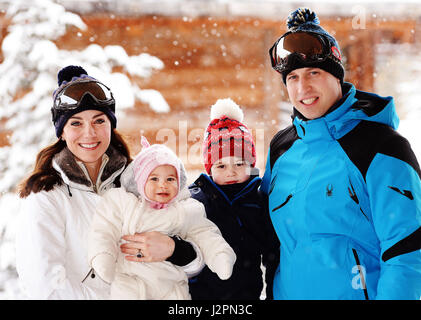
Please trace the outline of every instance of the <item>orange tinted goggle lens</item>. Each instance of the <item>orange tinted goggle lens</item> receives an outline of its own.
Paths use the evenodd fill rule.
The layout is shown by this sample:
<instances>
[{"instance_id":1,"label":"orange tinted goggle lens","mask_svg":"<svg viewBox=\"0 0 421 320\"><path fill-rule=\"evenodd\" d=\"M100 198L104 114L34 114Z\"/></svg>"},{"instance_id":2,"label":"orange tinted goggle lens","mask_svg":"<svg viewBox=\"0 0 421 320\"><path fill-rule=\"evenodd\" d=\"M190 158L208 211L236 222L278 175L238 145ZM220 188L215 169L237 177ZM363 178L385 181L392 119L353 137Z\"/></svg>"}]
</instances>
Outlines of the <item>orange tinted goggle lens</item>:
<instances>
[{"instance_id":1,"label":"orange tinted goggle lens","mask_svg":"<svg viewBox=\"0 0 421 320\"><path fill-rule=\"evenodd\" d=\"M277 64L282 63L283 59L286 59L289 55L293 53L297 53L304 57L311 57L324 54L324 47L320 39L313 35L306 33L291 33L285 37L280 39L272 52L272 58L276 65Z\"/></svg>"},{"instance_id":2,"label":"orange tinted goggle lens","mask_svg":"<svg viewBox=\"0 0 421 320\"><path fill-rule=\"evenodd\" d=\"M114 101L113 96L109 88L99 82L93 81L82 81L73 83L66 88L61 92L57 94L54 103L54 107L57 109L69 109L76 108L83 97L86 93L90 93L97 101L99 103L110 103Z\"/></svg>"}]
</instances>

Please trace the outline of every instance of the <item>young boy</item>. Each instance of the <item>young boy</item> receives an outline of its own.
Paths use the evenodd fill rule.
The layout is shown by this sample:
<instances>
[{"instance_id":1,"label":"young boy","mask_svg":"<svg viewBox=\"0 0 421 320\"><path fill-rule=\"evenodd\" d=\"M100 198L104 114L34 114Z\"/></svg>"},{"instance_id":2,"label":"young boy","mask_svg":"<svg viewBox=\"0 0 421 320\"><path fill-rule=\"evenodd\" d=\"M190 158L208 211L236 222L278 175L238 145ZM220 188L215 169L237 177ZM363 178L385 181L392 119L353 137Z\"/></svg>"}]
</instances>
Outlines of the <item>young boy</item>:
<instances>
[{"instance_id":1,"label":"young boy","mask_svg":"<svg viewBox=\"0 0 421 320\"><path fill-rule=\"evenodd\" d=\"M144 262L125 257L118 247L118 243L123 235L152 231L156 231L170 235L178 235L195 243L201 251L207 264L219 279L226 279L230 277L235 259L234 252L221 235L216 225L207 219L203 205L190 197L186 184L186 176L184 167L180 159L168 148L163 145L150 146L144 138L144 147L131 164L126 168L125 175L129 174L130 187L113 189L107 192L98 205L89 236L89 262L99 276L107 282L111 283L111 299L190 299L187 277L183 269L168 261L160 262ZM138 256L144 255L139 248ZM135 194L128 191L135 188Z\"/></svg>"},{"instance_id":2,"label":"young boy","mask_svg":"<svg viewBox=\"0 0 421 320\"><path fill-rule=\"evenodd\" d=\"M258 170L254 167L256 162L256 154L252 135L243 123L243 112L237 104L230 99L219 99L211 109L211 121L205 133L203 156L207 174L201 174L197 180L189 187L193 198L198 200L204 204L208 218L218 226L224 238L234 250L237 256L232 275L229 280L222 281L206 266L198 276L189 279L189 286L192 299L229 299L238 300L243 299L256 300L260 298L264 284L262 274L261 261L265 265L266 297L272 299L272 283L275 270L279 262L279 242L266 212L263 199L258 191L261 180L258 175Z\"/></svg>"}]
</instances>

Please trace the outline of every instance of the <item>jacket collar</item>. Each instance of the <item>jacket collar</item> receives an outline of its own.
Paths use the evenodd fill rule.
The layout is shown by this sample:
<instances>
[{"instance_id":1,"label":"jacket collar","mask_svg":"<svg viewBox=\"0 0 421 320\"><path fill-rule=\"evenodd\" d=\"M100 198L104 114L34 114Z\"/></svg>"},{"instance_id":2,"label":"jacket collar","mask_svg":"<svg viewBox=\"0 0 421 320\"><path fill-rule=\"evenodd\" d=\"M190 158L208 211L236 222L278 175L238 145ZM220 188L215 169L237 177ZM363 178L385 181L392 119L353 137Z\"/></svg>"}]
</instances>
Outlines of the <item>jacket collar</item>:
<instances>
[{"instance_id":1,"label":"jacket collar","mask_svg":"<svg viewBox=\"0 0 421 320\"><path fill-rule=\"evenodd\" d=\"M230 205L242 196L250 192L260 183L261 179L258 175L252 178L249 182L241 191L236 194L232 200L230 200L220 187L215 183L211 177L204 173L203 172L193 184L194 185L199 187L206 193L216 193L223 197Z\"/></svg>"},{"instance_id":2,"label":"jacket collar","mask_svg":"<svg viewBox=\"0 0 421 320\"><path fill-rule=\"evenodd\" d=\"M382 97L375 94L358 90L350 83L345 82L342 87L343 97L329 109L327 113L322 117L311 120L305 118L294 108L293 123L296 128L298 136L306 142L321 139L339 139L353 129L362 120L386 124L395 129L398 127L399 121L395 108L393 98L391 97Z\"/></svg>"},{"instance_id":3,"label":"jacket collar","mask_svg":"<svg viewBox=\"0 0 421 320\"><path fill-rule=\"evenodd\" d=\"M102 157L102 162L98 178L96 182L92 182L85 166L81 161L76 160L74 156L67 147L53 157L53 168L58 171L64 183L71 187L86 191L101 193L110 185L112 184L117 177L124 169L127 162L127 159L112 146L110 146Z\"/></svg>"}]
</instances>

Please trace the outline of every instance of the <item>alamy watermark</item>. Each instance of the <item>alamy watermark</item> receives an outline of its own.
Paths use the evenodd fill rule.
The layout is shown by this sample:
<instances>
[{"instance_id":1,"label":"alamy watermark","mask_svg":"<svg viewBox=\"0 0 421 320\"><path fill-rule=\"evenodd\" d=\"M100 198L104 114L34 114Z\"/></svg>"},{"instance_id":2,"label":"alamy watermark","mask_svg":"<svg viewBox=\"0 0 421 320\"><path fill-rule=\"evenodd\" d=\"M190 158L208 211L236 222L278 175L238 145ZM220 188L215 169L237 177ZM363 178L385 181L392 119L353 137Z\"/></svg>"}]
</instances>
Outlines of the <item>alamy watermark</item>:
<instances>
[{"instance_id":1,"label":"alamy watermark","mask_svg":"<svg viewBox=\"0 0 421 320\"><path fill-rule=\"evenodd\" d=\"M366 29L366 20L367 12L365 7L361 5L356 5L352 7L352 12L354 15L352 19L352 29Z\"/></svg>"},{"instance_id":2,"label":"alamy watermark","mask_svg":"<svg viewBox=\"0 0 421 320\"><path fill-rule=\"evenodd\" d=\"M157 144L164 144L175 152L185 165L203 165L205 160L203 156L203 152L206 130L205 128L188 128L188 121L182 120L178 122L178 131L170 128L162 128L157 131L154 138ZM210 135L213 137L207 137L212 142L216 143L209 145L212 163L219 157L218 154L222 153L223 156L230 156L229 144L225 144L222 148L216 142L220 137L224 139L227 132L216 130L211 130ZM264 161L266 157L265 150L265 136L265 128L249 129L250 133L253 137L257 158ZM244 157L244 146L238 145L234 149L234 156ZM242 131L236 128L230 131L229 136L234 136L241 137ZM143 135L143 129L139 134ZM222 149L220 151L216 149Z\"/></svg>"},{"instance_id":3,"label":"alamy watermark","mask_svg":"<svg viewBox=\"0 0 421 320\"><path fill-rule=\"evenodd\" d=\"M352 279L352 288L356 290L363 289L361 290L365 290L366 288L366 270L364 266L360 265L356 265L352 267L352 274L356 274Z\"/></svg>"}]
</instances>

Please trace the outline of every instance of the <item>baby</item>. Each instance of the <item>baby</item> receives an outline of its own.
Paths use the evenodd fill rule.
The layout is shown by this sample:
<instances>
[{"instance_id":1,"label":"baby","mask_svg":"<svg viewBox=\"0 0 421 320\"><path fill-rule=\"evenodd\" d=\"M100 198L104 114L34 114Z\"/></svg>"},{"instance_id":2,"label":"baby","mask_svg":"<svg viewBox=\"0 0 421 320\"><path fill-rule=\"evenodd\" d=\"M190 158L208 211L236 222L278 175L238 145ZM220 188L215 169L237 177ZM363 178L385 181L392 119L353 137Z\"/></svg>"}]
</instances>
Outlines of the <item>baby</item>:
<instances>
[{"instance_id":1,"label":"baby","mask_svg":"<svg viewBox=\"0 0 421 320\"><path fill-rule=\"evenodd\" d=\"M121 181L129 181L126 186L109 190L100 201L93 219L89 240L88 258L91 266L102 279L111 284L111 299L190 299L187 275L181 268L168 261L160 262L138 262L125 259L119 248L119 241L123 235L152 231L157 231L171 236L176 235L197 245L202 253L206 264L222 280L229 279L237 256L222 236L217 226L206 218L204 207L199 201L192 199L186 185L186 173L181 160L166 146L157 144L152 146L142 137L143 149L126 169Z\"/></svg>"}]
</instances>

